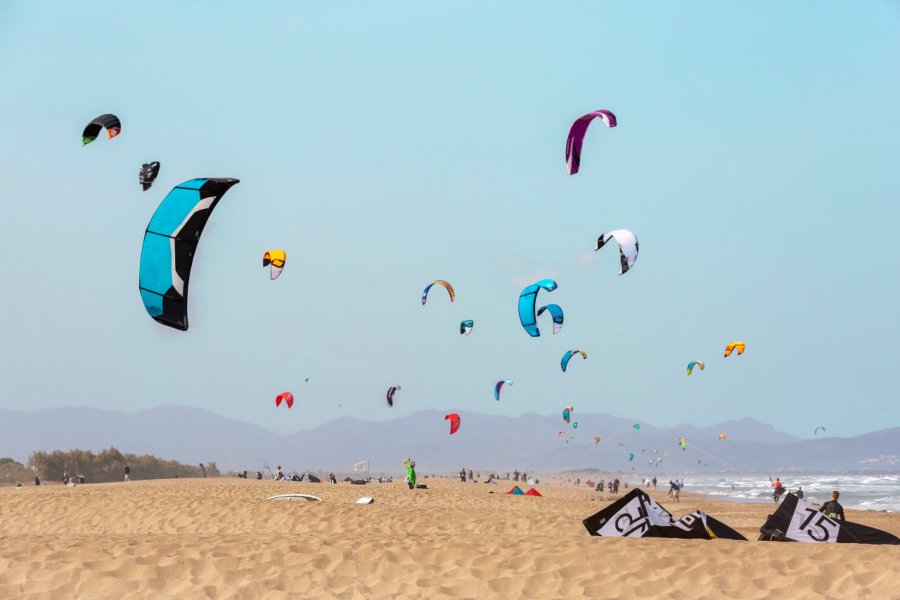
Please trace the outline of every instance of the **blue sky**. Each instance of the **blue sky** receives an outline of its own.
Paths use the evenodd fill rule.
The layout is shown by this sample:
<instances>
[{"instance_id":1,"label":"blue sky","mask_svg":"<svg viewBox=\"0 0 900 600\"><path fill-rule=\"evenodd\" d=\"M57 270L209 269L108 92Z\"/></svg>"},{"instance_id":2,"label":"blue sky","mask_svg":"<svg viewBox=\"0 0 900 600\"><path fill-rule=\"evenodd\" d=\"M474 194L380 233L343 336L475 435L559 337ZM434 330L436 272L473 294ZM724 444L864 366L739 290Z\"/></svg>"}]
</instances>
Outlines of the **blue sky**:
<instances>
[{"instance_id":1,"label":"blue sky","mask_svg":"<svg viewBox=\"0 0 900 600\"><path fill-rule=\"evenodd\" d=\"M5 408L37 409L62 405L134 410L165 404L196 406L286 432L307 428L343 415L381 420L427 408L508 414L557 412L561 407L639 418L661 426L753 417L805 437L819 424L840 436L900 425L895 341L900 333L900 265L894 234L900 218L900 5L894 2L694 3L294 3L125 3L0 3L0 104L4 133L2 210L0 388ZM190 331L183 333L155 324L145 312L136 287L143 230L164 193L183 180L209 176L241 178L215 211L200 244L191 279ZM530 339L519 325L515 307L521 287L545 276L558 280L552 297L567 313L562 333ZM597 107L615 111L620 127L589 129L580 174L566 175L563 143L572 120ZM592 252L598 234L629 227L641 242L636 268L619 278L615 248ZM122 118L123 135L80 147L81 128L105 111ZM265 249L286 248L289 262L280 280L270 282L260 260ZM438 289L425 308L419 302L422 287L438 277L452 281L459 296L451 305ZM162 161L161 175L150 192L141 192L136 176L141 162ZM577 347L589 354L563 374L558 365L564 350ZM288 389L298 398L293 411L275 410L273 396ZM748 343L745 356L722 359L723 345L738 338ZM499 404L491 396L495 381L516 381ZM393 411L382 400L391 384L403 385ZM706 370L686 378L683 368L692 359L706 360ZM461 319L476 321L472 336L458 336Z\"/></svg>"}]
</instances>

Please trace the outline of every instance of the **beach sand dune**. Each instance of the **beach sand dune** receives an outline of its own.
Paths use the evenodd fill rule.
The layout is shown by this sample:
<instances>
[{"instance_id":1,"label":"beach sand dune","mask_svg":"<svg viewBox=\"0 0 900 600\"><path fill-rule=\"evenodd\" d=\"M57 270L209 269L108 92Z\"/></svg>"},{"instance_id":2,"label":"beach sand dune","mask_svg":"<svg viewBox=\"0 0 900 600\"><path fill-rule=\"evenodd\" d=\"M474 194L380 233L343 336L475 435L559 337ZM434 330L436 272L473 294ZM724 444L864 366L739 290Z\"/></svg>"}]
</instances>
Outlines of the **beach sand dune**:
<instances>
[{"instance_id":1,"label":"beach sand dune","mask_svg":"<svg viewBox=\"0 0 900 600\"><path fill-rule=\"evenodd\" d=\"M401 483L359 486L216 479L182 479L66 487L47 486L0 490L0 598L312 598L673 598L873 598L900 598L900 547L647 539L606 539L590 537L580 522L614 498L585 488L539 485L543 497L506 496L512 483L489 485L425 479L430 489L410 491ZM754 540L772 505L714 501L686 493L681 504L669 503L662 492L656 497L677 516L700 508ZM850 519L900 534L900 514L847 511ZM268 495L303 492L321 497L323 502L273 502ZM361 495L375 497L373 505L354 504Z\"/></svg>"}]
</instances>

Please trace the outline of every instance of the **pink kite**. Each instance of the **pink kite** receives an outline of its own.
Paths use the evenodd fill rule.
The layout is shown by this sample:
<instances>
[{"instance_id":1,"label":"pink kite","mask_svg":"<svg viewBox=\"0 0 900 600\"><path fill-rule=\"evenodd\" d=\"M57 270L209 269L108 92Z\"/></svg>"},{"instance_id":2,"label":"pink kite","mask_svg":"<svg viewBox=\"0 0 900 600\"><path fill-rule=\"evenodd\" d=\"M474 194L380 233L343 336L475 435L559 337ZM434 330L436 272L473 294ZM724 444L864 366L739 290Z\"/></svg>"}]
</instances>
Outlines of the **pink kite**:
<instances>
[{"instance_id":1,"label":"pink kite","mask_svg":"<svg viewBox=\"0 0 900 600\"><path fill-rule=\"evenodd\" d=\"M600 118L609 128L616 127L617 123L615 115L609 110L602 109L594 111L583 116L576 120L571 127L567 140L566 147L566 163L569 175L575 175L579 170L583 140L591 121L596 118Z\"/></svg>"}]
</instances>

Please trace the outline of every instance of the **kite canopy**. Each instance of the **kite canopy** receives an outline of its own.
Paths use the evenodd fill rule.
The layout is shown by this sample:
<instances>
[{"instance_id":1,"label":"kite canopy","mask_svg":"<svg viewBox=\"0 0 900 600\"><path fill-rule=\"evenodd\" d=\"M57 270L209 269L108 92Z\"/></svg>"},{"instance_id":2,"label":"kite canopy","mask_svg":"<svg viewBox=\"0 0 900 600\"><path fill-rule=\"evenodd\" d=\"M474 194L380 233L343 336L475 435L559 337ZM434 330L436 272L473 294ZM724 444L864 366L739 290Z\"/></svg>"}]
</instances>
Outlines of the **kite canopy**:
<instances>
[{"instance_id":1,"label":"kite canopy","mask_svg":"<svg viewBox=\"0 0 900 600\"><path fill-rule=\"evenodd\" d=\"M145 232L140 262L139 289L145 307L149 315L161 324L184 331L188 330L188 290L192 264L202 232L213 210L223 195L240 180L228 178L210 178L187 181L173 188L160 204L150 221Z\"/></svg>"},{"instance_id":2,"label":"kite canopy","mask_svg":"<svg viewBox=\"0 0 900 600\"><path fill-rule=\"evenodd\" d=\"M288 408L291 409L294 403L294 398L291 392L284 392L277 395L275 399L275 403L276 407L280 406L282 402L285 402Z\"/></svg>"},{"instance_id":3,"label":"kite canopy","mask_svg":"<svg viewBox=\"0 0 900 600\"><path fill-rule=\"evenodd\" d=\"M624 229L618 229L603 234L597 239L595 251L599 251L605 245L610 241L614 239L617 243L620 254L620 267L619 276L629 271L635 263L638 256L639 246L637 238L630 230Z\"/></svg>"},{"instance_id":4,"label":"kite canopy","mask_svg":"<svg viewBox=\"0 0 900 600\"><path fill-rule=\"evenodd\" d=\"M514 486L512 489L505 493L507 495L522 495L526 494L518 487L520 486Z\"/></svg>"},{"instance_id":5,"label":"kite canopy","mask_svg":"<svg viewBox=\"0 0 900 600\"><path fill-rule=\"evenodd\" d=\"M636 430L640 430L640 425L641 424L637 423L632 427Z\"/></svg>"},{"instance_id":6,"label":"kite canopy","mask_svg":"<svg viewBox=\"0 0 900 600\"><path fill-rule=\"evenodd\" d=\"M564 320L564 315L562 309L556 304L549 304L538 309L537 316L540 316L543 312L548 311L552 317L553 325L553 334L558 333L562 328Z\"/></svg>"},{"instance_id":7,"label":"kite canopy","mask_svg":"<svg viewBox=\"0 0 900 600\"><path fill-rule=\"evenodd\" d=\"M143 164L139 172L139 183L142 185L143 191L147 191L152 185L159 173L160 167L160 162L152 162Z\"/></svg>"},{"instance_id":8,"label":"kite canopy","mask_svg":"<svg viewBox=\"0 0 900 600\"><path fill-rule=\"evenodd\" d=\"M688 376L692 373L694 367L697 366L701 371L705 369L705 364L701 361L691 361L687 366L686 372Z\"/></svg>"},{"instance_id":9,"label":"kite canopy","mask_svg":"<svg viewBox=\"0 0 900 600\"><path fill-rule=\"evenodd\" d=\"M389 407L393 407L394 403L394 394L402 388L399 386L391 386L387 391L386 396L386 400Z\"/></svg>"},{"instance_id":10,"label":"kite canopy","mask_svg":"<svg viewBox=\"0 0 900 600\"><path fill-rule=\"evenodd\" d=\"M727 435L725 433L721 433L717 436L719 440L723 440L727 439Z\"/></svg>"},{"instance_id":11,"label":"kite canopy","mask_svg":"<svg viewBox=\"0 0 900 600\"><path fill-rule=\"evenodd\" d=\"M460 424L460 416L455 413L451 413L444 416L444 418L450 422L450 433L451 435L457 432L459 428Z\"/></svg>"},{"instance_id":12,"label":"kite canopy","mask_svg":"<svg viewBox=\"0 0 900 600\"><path fill-rule=\"evenodd\" d=\"M99 135L101 129L106 128L108 133L108 139L112 139L121 133L121 124L119 118L112 114L103 114L91 121L84 129L82 136L82 146L86 145L94 141Z\"/></svg>"},{"instance_id":13,"label":"kite canopy","mask_svg":"<svg viewBox=\"0 0 900 600\"><path fill-rule=\"evenodd\" d=\"M670 513L643 491L636 488L598 512L585 519L583 523L590 535L605 537L651 537L712 540L716 539L747 540L744 536L721 522L699 511L691 513L676 521Z\"/></svg>"},{"instance_id":14,"label":"kite canopy","mask_svg":"<svg viewBox=\"0 0 900 600\"><path fill-rule=\"evenodd\" d=\"M472 330L474 326L474 320L465 320L460 323L460 334L466 336L470 335Z\"/></svg>"},{"instance_id":15,"label":"kite canopy","mask_svg":"<svg viewBox=\"0 0 900 600\"><path fill-rule=\"evenodd\" d=\"M566 351L561 360L561 368L563 372L566 372L567 366L572 357L579 354L581 355L584 360L588 357L584 351L577 349L572 350Z\"/></svg>"},{"instance_id":16,"label":"kite canopy","mask_svg":"<svg viewBox=\"0 0 900 600\"><path fill-rule=\"evenodd\" d=\"M535 496L542 497L542 493L541 495L536 489L532 487L528 491L523 494L526 496Z\"/></svg>"},{"instance_id":17,"label":"kite canopy","mask_svg":"<svg viewBox=\"0 0 900 600\"><path fill-rule=\"evenodd\" d=\"M601 436L593 436L593 439L595 444L599 444L601 440Z\"/></svg>"},{"instance_id":18,"label":"kite canopy","mask_svg":"<svg viewBox=\"0 0 900 600\"><path fill-rule=\"evenodd\" d=\"M729 357L736 349L738 355L742 355L745 350L745 343L741 341L737 341L728 344L725 349L724 353L724 357Z\"/></svg>"},{"instance_id":19,"label":"kite canopy","mask_svg":"<svg viewBox=\"0 0 900 600\"><path fill-rule=\"evenodd\" d=\"M683 452L687 447L685 438L682 435L679 439L679 444Z\"/></svg>"},{"instance_id":20,"label":"kite canopy","mask_svg":"<svg viewBox=\"0 0 900 600\"><path fill-rule=\"evenodd\" d=\"M570 406L563 409L562 414L563 419L566 424L570 424L571 415L574 411L574 407Z\"/></svg>"},{"instance_id":21,"label":"kite canopy","mask_svg":"<svg viewBox=\"0 0 900 600\"><path fill-rule=\"evenodd\" d=\"M263 267L271 266L270 273L270 280L274 280L279 277L286 263L286 254L285 250L278 249L280 250L270 250L265 253L263 259Z\"/></svg>"},{"instance_id":22,"label":"kite canopy","mask_svg":"<svg viewBox=\"0 0 900 600\"><path fill-rule=\"evenodd\" d=\"M629 452L629 462L633 461L634 459L635 455L633 452Z\"/></svg>"},{"instance_id":23,"label":"kite canopy","mask_svg":"<svg viewBox=\"0 0 900 600\"><path fill-rule=\"evenodd\" d=\"M824 426L817 426L814 431L814 435L817 435L820 429L823 432L827 431L826 430Z\"/></svg>"},{"instance_id":24,"label":"kite canopy","mask_svg":"<svg viewBox=\"0 0 900 600\"><path fill-rule=\"evenodd\" d=\"M500 394L504 384L509 385L513 385L513 380L499 380L495 385L494 392L495 400L500 401Z\"/></svg>"},{"instance_id":25,"label":"kite canopy","mask_svg":"<svg viewBox=\"0 0 900 600\"><path fill-rule=\"evenodd\" d=\"M553 279L543 279L523 289L520 295L518 305L518 310L520 321L523 327L530 336L535 337L540 336L540 332L537 326L535 309L536 303L536 297L541 289L551 292L557 289L558 285Z\"/></svg>"},{"instance_id":26,"label":"kite canopy","mask_svg":"<svg viewBox=\"0 0 900 600\"><path fill-rule=\"evenodd\" d=\"M836 521L821 513L806 501L789 492L774 514L770 515L761 528L759 540L772 541L788 541L812 543L856 543L867 544L900 545L900 538L890 533L867 526L847 521Z\"/></svg>"},{"instance_id":27,"label":"kite canopy","mask_svg":"<svg viewBox=\"0 0 900 600\"><path fill-rule=\"evenodd\" d=\"M455 298L455 293L453 288L451 284L446 281L442 280L437 280L427 285L423 292L421 302L422 300L422 306L426 304L428 294L433 285L437 284L442 286L446 288L449 294L451 303Z\"/></svg>"},{"instance_id":28,"label":"kite canopy","mask_svg":"<svg viewBox=\"0 0 900 600\"><path fill-rule=\"evenodd\" d=\"M610 128L616 127L617 123L615 115L609 110L601 109L589 113L577 119L572 125L569 132L566 144L566 164L569 175L575 175L579 170L583 141L588 128L590 124L595 118L599 118L603 122Z\"/></svg>"}]
</instances>

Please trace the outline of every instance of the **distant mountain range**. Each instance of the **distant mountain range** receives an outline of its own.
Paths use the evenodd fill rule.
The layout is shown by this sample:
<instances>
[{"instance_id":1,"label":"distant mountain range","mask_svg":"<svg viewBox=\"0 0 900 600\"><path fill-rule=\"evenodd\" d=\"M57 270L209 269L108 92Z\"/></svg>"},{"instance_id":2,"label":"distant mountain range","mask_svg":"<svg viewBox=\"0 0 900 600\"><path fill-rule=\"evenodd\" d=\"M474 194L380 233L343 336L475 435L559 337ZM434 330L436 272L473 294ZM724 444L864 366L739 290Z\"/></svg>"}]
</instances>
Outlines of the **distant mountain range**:
<instances>
[{"instance_id":1,"label":"distant mountain range","mask_svg":"<svg viewBox=\"0 0 900 600\"><path fill-rule=\"evenodd\" d=\"M849 438L823 437L804 441L749 418L702 428L689 425L661 428L642 422L637 430L634 421L600 414L577 414L568 426L560 416L545 416L528 413L517 417L462 413L460 430L451 437L443 412L428 410L381 423L344 417L303 432L285 435L199 409L176 406L166 406L132 413L81 408L60 408L29 412L0 409L0 455L23 461L35 450L72 449L97 450L113 446L125 452L144 453L189 463L215 461L221 470L260 470L280 464L286 469L348 472L354 463L369 459L372 472L399 472L404 457L413 457L421 473L442 473L468 467L478 470L552 472L591 467L639 474L723 471L788 472L900 472L900 427ZM677 440L683 435L688 448L682 452ZM726 433L727 439L719 440L719 433Z\"/></svg>"}]
</instances>

